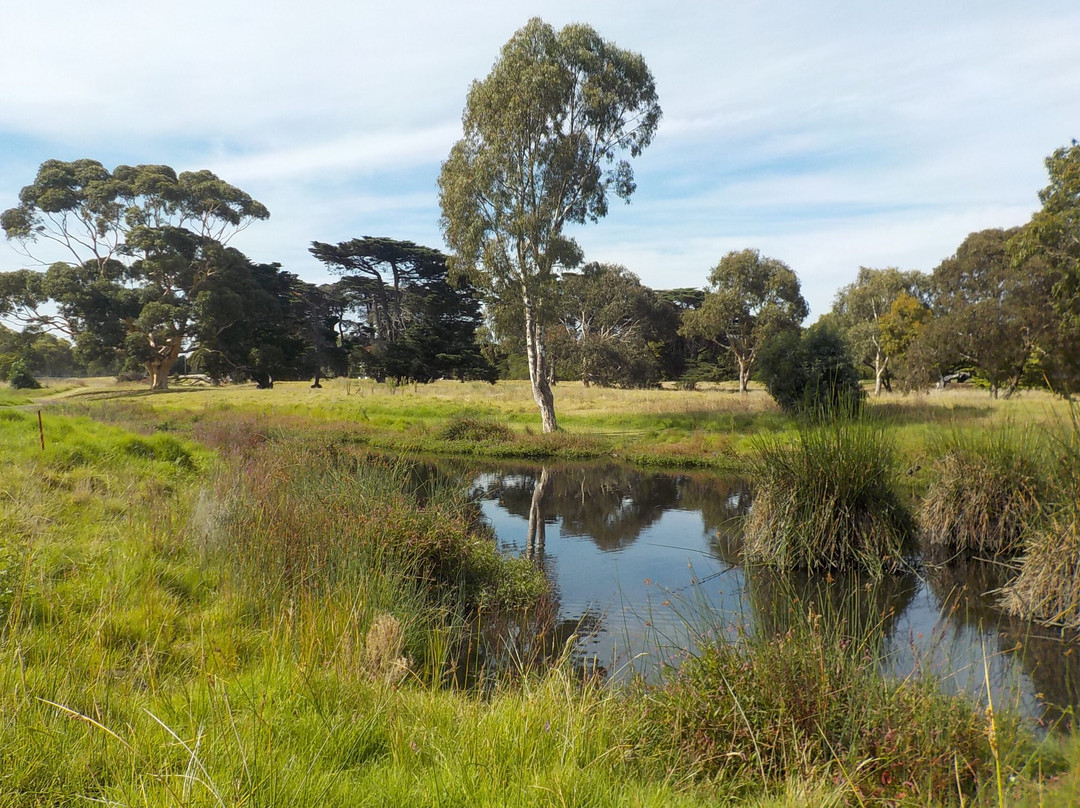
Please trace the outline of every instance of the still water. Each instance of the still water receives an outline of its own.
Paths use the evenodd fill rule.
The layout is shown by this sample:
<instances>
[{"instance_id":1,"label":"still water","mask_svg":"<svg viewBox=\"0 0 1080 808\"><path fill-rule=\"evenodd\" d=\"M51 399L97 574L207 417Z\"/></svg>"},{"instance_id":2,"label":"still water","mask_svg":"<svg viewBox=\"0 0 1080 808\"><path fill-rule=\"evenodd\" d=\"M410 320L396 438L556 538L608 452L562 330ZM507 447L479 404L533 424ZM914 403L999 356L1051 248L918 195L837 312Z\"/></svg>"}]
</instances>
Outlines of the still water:
<instances>
[{"instance_id":1,"label":"still water","mask_svg":"<svg viewBox=\"0 0 1080 808\"><path fill-rule=\"evenodd\" d=\"M575 664L617 679L635 673L653 676L663 662L677 662L704 634L775 630L790 610L811 605L819 613L848 615L848 620L879 621L885 630L887 667L898 676L923 667L944 677L944 687L985 700L988 688L997 706L1007 702L1035 718L1071 722L1071 711L1080 701L1080 648L1058 634L1001 614L993 591L1008 581L1008 567L980 561L919 563L912 571L877 584L857 576L824 577L784 576L743 568L740 558L741 520L751 506L751 491L744 480L713 475L652 473L616 465L467 467L444 468L458 479L472 479L471 491L504 553L527 556L543 568L553 587L557 641L567 641Z\"/></svg>"}]
</instances>

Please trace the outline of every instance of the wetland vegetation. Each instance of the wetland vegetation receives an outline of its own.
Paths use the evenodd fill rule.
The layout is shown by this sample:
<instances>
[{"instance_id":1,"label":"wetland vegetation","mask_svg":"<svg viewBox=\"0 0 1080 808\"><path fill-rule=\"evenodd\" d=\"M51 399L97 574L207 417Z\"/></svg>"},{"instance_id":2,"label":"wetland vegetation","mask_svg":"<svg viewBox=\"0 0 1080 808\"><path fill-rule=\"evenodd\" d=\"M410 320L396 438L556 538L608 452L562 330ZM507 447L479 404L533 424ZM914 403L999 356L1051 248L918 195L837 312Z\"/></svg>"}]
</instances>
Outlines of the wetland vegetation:
<instances>
[{"instance_id":1,"label":"wetland vegetation","mask_svg":"<svg viewBox=\"0 0 1080 808\"><path fill-rule=\"evenodd\" d=\"M689 628L673 664L642 680L628 675L611 684L575 661L574 634L588 634L589 624L568 625L543 563L498 549L478 501L468 499L477 458L618 459L642 457L691 477L700 468L747 471L761 459L761 438L796 447L805 433L758 389L744 396L727 389L627 391L561 385L563 433L532 434L528 386L443 383L406 389L334 379L318 391L301 385L199 389L150 394L121 385L82 384L8 395L0 412L4 474L2 495L0 805L63 805L88 799L126 805L335 804L705 805L736 800L762 805L927 804L1071 805L1080 790L1080 748L1068 732L1039 730L1030 711L986 688L1005 651L990 649L965 672L969 687L929 662L940 648L906 649L896 632L923 587L973 622L981 608L1032 654L1050 701L1066 702L1073 669L1067 636L1039 640L1024 620L1002 616L992 586L956 569L956 561L880 577L883 588L856 602L825 582L850 573L751 575L743 599L760 619L752 625L708 609L690 593L672 607ZM936 483L935 457L954 439L1011 424L1068 434L1068 405L1039 393L1006 401L951 392L868 404L868 418L894 442L895 495L913 508ZM656 478L639 506L626 493L645 472L622 466L605 470L606 486L585 487L541 523L579 533L600 531L609 556L661 517L663 502L710 501L701 518L717 561L741 562L740 518L747 490L701 478L686 489ZM1033 536L1049 535L1071 517L1066 500L1049 497ZM433 453L459 457L456 476L417 473L416 461ZM500 491L527 520L536 486ZM1068 470L1067 455L1050 439L1039 450ZM904 652L924 661L897 675ZM1054 471L1049 483L1060 493L1067 471ZM36 408L43 411L45 450L39 444ZM1069 708L1048 719L1071 724ZM546 492L567 485L549 474Z\"/></svg>"}]
</instances>

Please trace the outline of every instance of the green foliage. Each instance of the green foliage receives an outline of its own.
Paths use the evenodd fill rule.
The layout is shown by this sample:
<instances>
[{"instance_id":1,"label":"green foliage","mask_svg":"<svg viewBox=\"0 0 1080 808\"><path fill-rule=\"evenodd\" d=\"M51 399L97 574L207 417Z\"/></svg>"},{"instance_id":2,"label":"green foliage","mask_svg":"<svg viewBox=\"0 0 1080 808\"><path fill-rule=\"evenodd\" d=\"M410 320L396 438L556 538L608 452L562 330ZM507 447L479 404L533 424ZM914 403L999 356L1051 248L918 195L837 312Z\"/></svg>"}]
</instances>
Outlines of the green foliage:
<instances>
[{"instance_id":1,"label":"green foliage","mask_svg":"<svg viewBox=\"0 0 1080 808\"><path fill-rule=\"evenodd\" d=\"M840 419L823 426L801 428L791 443L780 437L759 437L753 442L757 453L750 461L749 470L755 501L744 527L745 555L749 563L788 569L822 570L865 569L877 575L902 568L913 543L914 523L898 487L895 451L892 441L879 424Z\"/></svg>"},{"instance_id":2,"label":"green foliage","mask_svg":"<svg viewBox=\"0 0 1080 808\"><path fill-rule=\"evenodd\" d=\"M490 441L504 441L509 440L513 437L513 433L507 425L496 420L468 415L461 415L450 418L438 431L438 437L443 440L464 440L477 442Z\"/></svg>"},{"instance_id":3,"label":"green foliage","mask_svg":"<svg viewBox=\"0 0 1080 808\"><path fill-rule=\"evenodd\" d=\"M1080 266L1080 144L1074 139L1071 146L1059 148L1045 160L1050 183L1038 193L1042 207L1017 237L1013 245L1019 261L1032 258L1046 264L1050 292L1038 302L1044 305L1048 299L1053 317L1052 326L1041 341L1044 351L1043 363L1054 388L1064 394L1076 393L1080 387Z\"/></svg>"},{"instance_id":4,"label":"green foliage","mask_svg":"<svg viewBox=\"0 0 1080 808\"><path fill-rule=\"evenodd\" d=\"M759 363L759 376L771 395L786 413L819 420L854 416L860 411L865 395L860 384L857 371L851 361L845 343L826 322L814 324L802 334L788 331L775 336L764 346Z\"/></svg>"},{"instance_id":5,"label":"green foliage","mask_svg":"<svg viewBox=\"0 0 1080 808\"><path fill-rule=\"evenodd\" d=\"M796 600L782 630L707 642L660 688L650 693L639 746L683 775L719 781L734 789L753 783L781 784L795 776L840 782L859 804L965 805L990 776L991 747L984 715L963 699L943 695L931 677L887 680L877 668L884 641L883 618L864 627L843 613L803 604ZM1012 754L1005 764L1019 771L1034 743L1015 725L997 718L997 744Z\"/></svg>"},{"instance_id":6,"label":"green foliage","mask_svg":"<svg viewBox=\"0 0 1080 808\"><path fill-rule=\"evenodd\" d=\"M0 275L0 313L11 314L34 328L59 331L73 338L81 360L128 357L145 365L153 387L166 388L168 374L181 352L198 348L218 350L229 342L203 346L229 328L251 289L250 263L237 250L223 246L231 234L252 221L268 218L267 208L206 170L177 174L166 165L119 166L111 173L95 160L48 161L41 165L33 183L21 189L19 206L5 211L0 218L7 237L27 248L41 239L58 244L69 259L52 264L43 274L24 270ZM55 303L55 313L42 307L48 301Z\"/></svg>"},{"instance_id":7,"label":"green foliage","mask_svg":"<svg viewBox=\"0 0 1080 808\"><path fill-rule=\"evenodd\" d=\"M632 273L624 267L590 262L578 273L563 273L556 307L561 311L560 322L549 331L548 347L566 378L579 378L585 384L639 388L656 386L661 368L652 347L675 337L674 308L665 304Z\"/></svg>"},{"instance_id":8,"label":"green foliage","mask_svg":"<svg viewBox=\"0 0 1080 808\"><path fill-rule=\"evenodd\" d=\"M599 220L608 213L608 192L627 200L636 188L630 163L616 155L638 156L653 138L661 113L652 76L641 56L606 42L589 25L573 24L558 31L536 17L516 33L504 47L490 74L470 87L463 116L464 136L453 147L439 177L443 234L453 250L452 268L465 272L490 298L521 308L530 377L546 433L557 429L546 356L543 313L559 269L577 266L583 257L576 242L564 234L565 226Z\"/></svg>"},{"instance_id":9,"label":"green foliage","mask_svg":"<svg viewBox=\"0 0 1080 808\"><path fill-rule=\"evenodd\" d=\"M838 291L830 316L834 326L843 336L854 360L873 371L875 382L875 393L880 394L883 388L889 389L890 362L894 367L901 360L919 323L925 320L929 313L922 301L927 297L928 278L920 272L904 272L895 268L877 269L861 267L855 282ZM902 299L901 309L893 310Z\"/></svg>"},{"instance_id":10,"label":"green foliage","mask_svg":"<svg viewBox=\"0 0 1080 808\"><path fill-rule=\"evenodd\" d=\"M8 382L13 389L38 389L42 386L31 373L22 359L16 359L10 366L8 370Z\"/></svg>"},{"instance_id":11,"label":"green foliage","mask_svg":"<svg viewBox=\"0 0 1080 808\"><path fill-rule=\"evenodd\" d=\"M708 277L710 285L701 307L684 311L680 333L685 336L701 338L712 342L732 356L738 366L740 389L745 393L760 351L767 341L787 331L796 330L809 311L801 292L797 276L788 266L779 260L761 256L757 250L746 249L740 252L733 251L724 256Z\"/></svg>"},{"instance_id":12,"label":"green foliage","mask_svg":"<svg viewBox=\"0 0 1080 808\"><path fill-rule=\"evenodd\" d=\"M381 382L387 378L426 383L441 377L494 381L496 371L479 350L476 334L482 319L478 300L465 277L448 278L445 256L441 252L406 241L367 237L333 245L314 241L310 251L332 270L346 276L327 290L336 298L341 310L336 327L351 349L351 358L359 371ZM358 321L346 320L346 314L360 314Z\"/></svg>"},{"instance_id":13,"label":"green foliage","mask_svg":"<svg viewBox=\"0 0 1080 808\"><path fill-rule=\"evenodd\" d=\"M1019 228L1010 230L992 229L970 234L953 255L935 268L931 280L935 316L921 332L911 353L922 367L911 367L911 374L925 385L938 381L926 372L932 368L948 371L963 367L974 367L994 397L1003 389L1007 395L1017 388L1026 365L1052 326L1048 304L1051 279L1040 256L1018 261L1012 242L1019 237Z\"/></svg>"}]
</instances>

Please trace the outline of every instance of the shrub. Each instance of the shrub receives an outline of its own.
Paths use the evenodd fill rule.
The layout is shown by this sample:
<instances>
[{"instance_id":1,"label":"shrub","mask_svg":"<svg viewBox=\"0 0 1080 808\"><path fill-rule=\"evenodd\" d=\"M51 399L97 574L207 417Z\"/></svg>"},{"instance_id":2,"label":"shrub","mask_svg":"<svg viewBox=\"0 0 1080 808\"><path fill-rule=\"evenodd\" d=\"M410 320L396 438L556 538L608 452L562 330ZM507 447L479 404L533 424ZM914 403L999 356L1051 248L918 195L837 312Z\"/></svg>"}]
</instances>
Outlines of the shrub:
<instances>
[{"instance_id":1,"label":"shrub","mask_svg":"<svg viewBox=\"0 0 1080 808\"><path fill-rule=\"evenodd\" d=\"M863 568L876 574L901 567L913 532L913 519L898 494L894 446L879 426L858 421L835 421L829 425L802 427L791 444L775 436L756 440L756 453L748 465L755 499L746 521L744 536L745 555L748 562L790 569L830 569Z\"/></svg>"},{"instance_id":2,"label":"shrub","mask_svg":"<svg viewBox=\"0 0 1080 808\"><path fill-rule=\"evenodd\" d=\"M10 366L8 374L8 379L10 386L14 389L40 389L41 385L37 380L30 372L24 360L20 359L16 359Z\"/></svg>"},{"instance_id":3,"label":"shrub","mask_svg":"<svg viewBox=\"0 0 1080 808\"><path fill-rule=\"evenodd\" d=\"M1003 592L1003 604L1007 611L1046 624L1065 627L1080 632L1080 408L1074 402L1070 407L1071 423L1058 432L1053 449L1058 462L1054 472L1053 489L1049 493L1049 519L1029 539L1018 577Z\"/></svg>"},{"instance_id":4,"label":"shrub","mask_svg":"<svg viewBox=\"0 0 1080 808\"><path fill-rule=\"evenodd\" d=\"M759 377L782 409L790 414L819 419L854 415L860 409L864 396L856 369L851 361L841 337L822 323L817 323L801 334L786 332L775 337L767 343L759 360Z\"/></svg>"},{"instance_id":5,"label":"shrub","mask_svg":"<svg viewBox=\"0 0 1080 808\"><path fill-rule=\"evenodd\" d=\"M1018 443L1010 431L1000 430L996 432L954 437L947 442L944 454L935 461L933 482L919 509L919 519L924 534L932 544L955 550L995 555L1013 552L1020 548L1029 525L1038 513L1047 489L1035 459L1035 447L1027 439Z\"/></svg>"}]
</instances>

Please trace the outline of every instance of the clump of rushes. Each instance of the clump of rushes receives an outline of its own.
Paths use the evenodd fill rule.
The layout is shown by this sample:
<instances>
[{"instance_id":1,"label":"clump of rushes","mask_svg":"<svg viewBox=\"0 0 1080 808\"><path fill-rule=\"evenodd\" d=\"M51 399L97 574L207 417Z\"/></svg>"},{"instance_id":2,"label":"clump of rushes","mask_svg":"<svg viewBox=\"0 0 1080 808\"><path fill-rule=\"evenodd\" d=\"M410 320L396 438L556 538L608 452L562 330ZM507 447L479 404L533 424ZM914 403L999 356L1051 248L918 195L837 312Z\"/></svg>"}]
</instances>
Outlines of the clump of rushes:
<instances>
[{"instance_id":1,"label":"clump of rushes","mask_svg":"<svg viewBox=\"0 0 1080 808\"><path fill-rule=\"evenodd\" d=\"M452 441L456 440L482 442L499 441L507 441L513 437L513 431L506 425L492 419L463 414L450 418L439 430L438 437L444 440Z\"/></svg>"},{"instance_id":2,"label":"clump of rushes","mask_svg":"<svg viewBox=\"0 0 1080 808\"><path fill-rule=\"evenodd\" d=\"M637 744L639 755L666 765L678 778L711 780L734 790L777 787L798 778L838 783L855 797L853 804L965 804L994 772L987 713L958 696L945 695L933 676L889 679L881 674L882 625L861 628L801 607L790 616L784 631L757 635L740 632L732 641L716 640L705 645L666 682L648 693ZM1001 761L1006 769L1029 764L1032 744L1017 721L997 713L994 726L999 748L1015 751L1015 759Z\"/></svg>"},{"instance_id":3,"label":"clump of rushes","mask_svg":"<svg viewBox=\"0 0 1080 808\"><path fill-rule=\"evenodd\" d=\"M944 454L934 463L933 482L919 509L919 520L924 534L931 544L951 550L991 555L1013 553L1022 548L1025 534L1039 511L1046 492L1044 477L1038 470L1037 449L1030 438L1014 435L1011 430L1001 430L954 436L947 441Z\"/></svg>"},{"instance_id":4,"label":"clump of rushes","mask_svg":"<svg viewBox=\"0 0 1080 808\"><path fill-rule=\"evenodd\" d=\"M1008 612L1049 625L1060 626L1080 632L1080 413L1076 404L1070 406L1071 424L1059 431L1052 449L1058 461L1055 472L1048 520L1029 537L1018 577L1005 589L1002 603Z\"/></svg>"},{"instance_id":5,"label":"clump of rushes","mask_svg":"<svg viewBox=\"0 0 1080 808\"><path fill-rule=\"evenodd\" d=\"M876 574L900 569L909 550L914 522L898 492L894 445L880 426L864 421L839 420L824 425L802 427L792 443L775 436L758 439L748 468L755 501L745 523L744 554L749 563L788 569L825 570L864 569Z\"/></svg>"}]
</instances>

